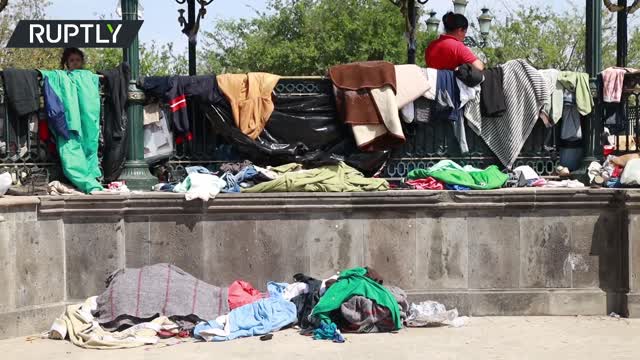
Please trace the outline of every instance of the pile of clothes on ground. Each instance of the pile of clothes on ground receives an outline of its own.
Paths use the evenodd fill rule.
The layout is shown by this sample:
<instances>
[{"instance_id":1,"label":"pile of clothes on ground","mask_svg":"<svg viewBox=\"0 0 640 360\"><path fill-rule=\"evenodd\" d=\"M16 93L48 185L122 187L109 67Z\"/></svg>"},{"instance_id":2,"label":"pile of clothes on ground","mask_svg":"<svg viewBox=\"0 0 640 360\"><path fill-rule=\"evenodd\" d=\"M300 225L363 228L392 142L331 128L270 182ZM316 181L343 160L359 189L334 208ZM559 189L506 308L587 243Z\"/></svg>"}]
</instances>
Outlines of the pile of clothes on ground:
<instances>
[{"instance_id":1,"label":"pile of clothes on ground","mask_svg":"<svg viewBox=\"0 0 640 360\"><path fill-rule=\"evenodd\" d=\"M170 264L157 264L136 269L128 268L119 270L108 276L106 289L101 295L91 297L81 304L69 305L64 313L55 321L47 335L53 339L68 339L77 346L90 349L115 349L157 344L169 338L174 342L193 341L227 341L244 337L264 335L286 328L296 328L300 334L344 343L344 333L368 333L396 331L406 326L415 327L439 324L458 327L464 325L466 319L458 316L457 310L448 310L441 304L429 301L418 304L408 304L405 292L397 287L386 285L384 280L375 270L365 267L347 269L327 279L321 280L302 274L295 274L292 283L267 282L267 293L261 292L245 281L238 280L226 287L211 285Z\"/></svg>"}]
</instances>

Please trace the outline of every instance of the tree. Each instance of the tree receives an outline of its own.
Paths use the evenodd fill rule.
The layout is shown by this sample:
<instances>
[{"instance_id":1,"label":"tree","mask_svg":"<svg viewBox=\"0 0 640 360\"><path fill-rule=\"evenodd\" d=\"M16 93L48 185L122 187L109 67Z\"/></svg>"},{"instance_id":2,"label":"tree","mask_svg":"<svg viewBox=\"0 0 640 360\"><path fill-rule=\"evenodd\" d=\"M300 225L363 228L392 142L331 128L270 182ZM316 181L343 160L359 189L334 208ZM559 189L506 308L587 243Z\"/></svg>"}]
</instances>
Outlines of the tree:
<instances>
[{"instance_id":1,"label":"tree","mask_svg":"<svg viewBox=\"0 0 640 360\"><path fill-rule=\"evenodd\" d=\"M387 0L270 0L266 12L260 13L253 19L228 20L218 21L215 31L204 33L204 41L206 48L202 53L204 58L204 66L216 72L231 72L264 71L286 75L323 75L331 65L362 60L385 60L397 63L405 63L407 42L404 38L405 23L399 9Z\"/></svg>"}]
</instances>

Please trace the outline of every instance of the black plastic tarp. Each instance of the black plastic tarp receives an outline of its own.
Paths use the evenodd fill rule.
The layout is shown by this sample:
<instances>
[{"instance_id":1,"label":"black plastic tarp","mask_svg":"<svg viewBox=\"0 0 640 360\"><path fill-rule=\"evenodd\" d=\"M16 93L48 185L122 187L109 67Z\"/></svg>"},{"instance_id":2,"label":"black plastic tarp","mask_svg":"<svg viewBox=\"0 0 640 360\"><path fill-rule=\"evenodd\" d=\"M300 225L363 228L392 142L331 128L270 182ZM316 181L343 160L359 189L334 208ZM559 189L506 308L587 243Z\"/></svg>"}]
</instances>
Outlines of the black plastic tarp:
<instances>
[{"instance_id":1,"label":"black plastic tarp","mask_svg":"<svg viewBox=\"0 0 640 360\"><path fill-rule=\"evenodd\" d=\"M390 151L370 152L362 152L357 149L350 129L338 119L333 97L327 94L299 95L278 94L274 96L275 108L262 134L254 141L236 127L228 103L207 104L202 107L205 115L214 127L215 131L233 145L238 152L256 164L277 165L294 162L312 167L335 163L342 161L370 176L379 171L390 155Z\"/></svg>"}]
</instances>

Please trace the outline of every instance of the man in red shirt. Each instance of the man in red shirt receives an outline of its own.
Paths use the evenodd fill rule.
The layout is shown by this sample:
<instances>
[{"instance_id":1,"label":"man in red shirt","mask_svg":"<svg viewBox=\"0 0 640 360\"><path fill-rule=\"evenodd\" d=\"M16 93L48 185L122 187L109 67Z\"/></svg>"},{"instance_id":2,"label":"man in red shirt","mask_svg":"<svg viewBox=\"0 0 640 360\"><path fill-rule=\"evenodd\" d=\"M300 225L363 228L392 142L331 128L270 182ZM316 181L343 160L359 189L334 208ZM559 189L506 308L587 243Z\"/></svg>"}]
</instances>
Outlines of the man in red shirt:
<instances>
[{"instance_id":1,"label":"man in red shirt","mask_svg":"<svg viewBox=\"0 0 640 360\"><path fill-rule=\"evenodd\" d=\"M431 42L425 51L425 59L427 67L442 70L454 70L464 64L470 64L478 70L484 70L484 65L463 42L469 25L468 21L464 15L450 12L443 16L443 22L446 34L442 34L439 38Z\"/></svg>"}]
</instances>

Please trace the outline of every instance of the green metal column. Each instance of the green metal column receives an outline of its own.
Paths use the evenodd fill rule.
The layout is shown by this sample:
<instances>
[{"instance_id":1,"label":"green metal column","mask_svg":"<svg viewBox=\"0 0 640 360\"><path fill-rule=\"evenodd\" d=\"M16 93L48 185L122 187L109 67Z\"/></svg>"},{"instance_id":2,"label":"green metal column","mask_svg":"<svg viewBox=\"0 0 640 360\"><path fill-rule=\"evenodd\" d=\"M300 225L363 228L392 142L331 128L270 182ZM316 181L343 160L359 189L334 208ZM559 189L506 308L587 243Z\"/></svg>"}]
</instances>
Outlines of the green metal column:
<instances>
[{"instance_id":1,"label":"green metal column","mask_svg":"<svg viewBox=\"0 0 640 360\"><path fill-rule=\"evenodd\" d=\"M415 0L407 0L407 12L408 18L411 28L409 35L408 53L408 57L407 64L416 64L416 40L415 36L416 32L416 11L417 11L416 7Z\"/></svg>"},{"instance_id":2,"label":"green metal column","mask_svg":"<svg viewBox=\"0 0 640 360\"><path fill-rule=\"evenodd\" d=\"M602 69L602 32L601 19L602 13L601 0L586 0L586 41L585 68L591 79L590 83L593 96L597 98L597 77ZM590 163L594 161L599 161L602 156L602 145L601 138L602 126L600 100L595 98L595 105L592 113L585 118L583 131L584 151L583 165L578 175L583 182L588 182L587 169Z\"/></svg>"},{"instance_id":3,"label":"green metal column","mask_svg":"<svg viewBox=\"0 0 640 360\"><path fill-rule=\"evenodd\" d=\"M142 102L144 98L144 94L137 88L135 84L139 74L139 42L137 35L128 49L123 49L123 60L129 63L131 71L131 81L129 85L129 97L127 106L129 145L125 167L119 179L126 181L127 186L132 190L146 190L150 191L152 186L157 183L157 179L150 173L148 165L144 160L143 125L143 107ZM137 20L138 0L122 0L122 12L123 20Z\"/></svg>"},{"instance_id":4,"label":"green metal column","mask_svg":"<svg viewBox=\"0 0 640 360\"><path fill-rule=\"evenodd\" d=\"M188 70L190 76L195 76L197 71L196 68L197 61L196 58L196 43L194 38L194 41L188 41ZM196 20L195 7L195 0L188 0L187 15L187 20L189 24L195 24Z\"/></svg>"}]
</instances>

